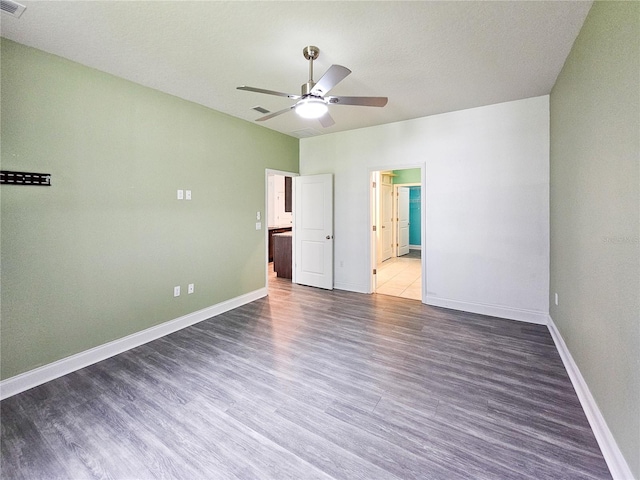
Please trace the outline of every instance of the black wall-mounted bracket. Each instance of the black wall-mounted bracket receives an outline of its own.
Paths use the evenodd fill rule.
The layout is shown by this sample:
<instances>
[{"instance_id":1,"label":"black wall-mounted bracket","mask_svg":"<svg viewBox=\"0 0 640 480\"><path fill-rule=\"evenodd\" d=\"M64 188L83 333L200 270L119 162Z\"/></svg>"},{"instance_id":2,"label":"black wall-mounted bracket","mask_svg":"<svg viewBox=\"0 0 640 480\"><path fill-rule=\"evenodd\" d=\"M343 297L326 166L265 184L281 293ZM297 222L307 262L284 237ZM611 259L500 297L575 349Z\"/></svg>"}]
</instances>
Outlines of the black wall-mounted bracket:
<instances>
[{"instance_id":1,"label":"black wall-mounted bracket","mask_svg":"<svg viewBox=\"0 0 640 480\"><path fill-rule=\"evenodd\" d=\"M47 186L51 186L51 174L45 173L18 172L14 171L8 171L2 170L0 173L0 184L27 185Z\"/></svg>"}]
</instances>

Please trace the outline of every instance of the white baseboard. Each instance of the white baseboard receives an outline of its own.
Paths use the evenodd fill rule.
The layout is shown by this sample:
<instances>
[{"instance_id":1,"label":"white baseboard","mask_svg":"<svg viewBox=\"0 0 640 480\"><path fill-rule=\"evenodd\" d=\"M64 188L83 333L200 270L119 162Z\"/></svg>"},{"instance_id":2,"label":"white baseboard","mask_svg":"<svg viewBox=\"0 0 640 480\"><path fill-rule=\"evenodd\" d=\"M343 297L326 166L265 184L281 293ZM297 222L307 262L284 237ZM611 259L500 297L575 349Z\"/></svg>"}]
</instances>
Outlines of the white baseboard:
<instances>
[{"instance_id":1,"label":"white baseboard","mask_svg":"<svg viewBox=\"0 0 640 480\"><path fill-rule=\"evenodd\" d=\"M411 245L410 243L409 248L411 250L421 250L421 245Z\"/></svg>"},{"instance_id":2,"label":"white baseboard","mask_svg":"<svg viewBox=\"0 0 640 480\"><path fill-rule=\"evenodd\" d=\"M426 304L430 305L492 316L537 324L546 325L548 320L548 313L502 306L485 304L472 303L440 298L427 295Z\"/></svg>"},{"instance_id":3,"label":"white baseboard","mask_svg":"<svg viewBox=\"0 0 640 480\"><path fill-rule=\"evenodd\" d=\"M175 319L90 349L7 379L0 382L0 399L4 399L62 376L106 359L194 324L267 296L267 288L265 287Z\"/></svg>"},{"instance_id":4,"label":"white baseboard","mask_svg":"<svg viewBox=\"0 0 640 480\"><path fill-rule=\"evenodd\" d=\"M611 474L615 480L628 480L634 477L599 409L596 402L589 389L587 384L552 318L549 316L547 320L547 326L553 339L579 399L583 409L595 436Z\"/></svg>"}]
</instances>

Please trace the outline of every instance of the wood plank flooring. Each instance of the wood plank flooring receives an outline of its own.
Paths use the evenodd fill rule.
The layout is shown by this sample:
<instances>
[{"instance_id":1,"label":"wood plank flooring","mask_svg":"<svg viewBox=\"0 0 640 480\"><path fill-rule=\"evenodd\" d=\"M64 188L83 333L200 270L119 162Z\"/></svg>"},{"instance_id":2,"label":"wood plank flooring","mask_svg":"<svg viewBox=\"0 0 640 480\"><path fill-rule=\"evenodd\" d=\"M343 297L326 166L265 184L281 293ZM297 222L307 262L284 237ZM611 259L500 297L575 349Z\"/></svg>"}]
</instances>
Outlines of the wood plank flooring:
<instances>
[{"instance_id":1,"label":"wood plank flooring","mask_svg":"<svg viewBox=\"0 0 640 480\"><path fill-rule=\"evenodd\" d=\"M546 327L429 307L413 300L300 287L281 279L271 279L270 296L2 401L1 405L1 475L7 479L367 479L603 479L611 477L569 379Z\"/></svg>"}]
</instances>

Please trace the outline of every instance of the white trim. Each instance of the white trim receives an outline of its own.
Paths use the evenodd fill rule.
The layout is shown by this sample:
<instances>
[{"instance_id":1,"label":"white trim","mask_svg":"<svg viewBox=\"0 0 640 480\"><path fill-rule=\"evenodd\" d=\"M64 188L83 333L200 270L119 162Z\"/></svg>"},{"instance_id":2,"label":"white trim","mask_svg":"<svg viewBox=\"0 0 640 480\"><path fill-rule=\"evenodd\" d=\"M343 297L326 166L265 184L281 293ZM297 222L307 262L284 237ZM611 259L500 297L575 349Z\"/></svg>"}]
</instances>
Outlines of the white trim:
<instances>
[{"instance_id":1,"label":"white trim","mask_svg":"<svg viewBox=\"0 0 640 480\"><path fill-rule=\"evenodd\" d=\"M206 308L163 323L65 358L4 380L0 382L0 399L4 399L57 378L111 357L131 349L162 337L189 326L218 315L266 296L268 292L265 287Z\"/></svg>"},{"instance_id":2,"label":"white trim","mask_svg":"<svg viewBox=\"0 0 640 480\"><path fill-rule=\"evenodd\" d=\"M447 308L492 316L537 324L546 325L548 320L548 313L542 312L532 310L520 309L497 305L483 304L460 301L440 298L427 295L425 303L434 306Z\"/></svg>"},{"instance_id":3,"label":"white trim","mask_svg":"<svg viewBox=\"0 0 640 480\"><path fill-rule=\"evenodd\" d=\"M426 200L428 192L427 189L427 164L425 163L421 170L421 279L422 283L421 302L426 305L428 295L427 294L427 272L429 271L427 267L429 252L427 245L427 229L429 228L427 222L427 205Z\"/></svg>"},{"instance_id":4,"label":"white trim","mask_svg":"<svg viewBox=\"0 0 640 480\"><path fill-rule=\"evenodd\" d=\"M410 243L409 247L410 249L415 250L421 250L422 248L422 246L420 245L411 245Z\"/></svg>"},{"instance_id":5,"label":"white trim","mask_svg":"<svg viewBox=\"0 0 640 480\"><path fill-rule=\"evenodd\" d=\"M548 315L547 324L548 328L575 390L604 457L613 479L628 480L634 477L619 448L596 402L589 389L587 384L552 318Z\"/></svg>"},{"instance_id":6,"label":"white trim","mask_svg":"<svg viewBox=\"0 0 640 480\"><path fill-rule=\"evenodd\" d=\"M381 252L377 251L382 248L377 239L378 233L373 234L373 228L379 231L380 218L380 197L379 192L381 188L381 176L380 171L369 171L369 192L370 196L369 203L369 216L370 220L369 231L369 268L377 268L378 261L381 257ZM375 293L377 286L377 276L369 273L369 290L365 293ZM344 290L348 290L348 288L340 288Z\"/></svg>"}]
</instances>

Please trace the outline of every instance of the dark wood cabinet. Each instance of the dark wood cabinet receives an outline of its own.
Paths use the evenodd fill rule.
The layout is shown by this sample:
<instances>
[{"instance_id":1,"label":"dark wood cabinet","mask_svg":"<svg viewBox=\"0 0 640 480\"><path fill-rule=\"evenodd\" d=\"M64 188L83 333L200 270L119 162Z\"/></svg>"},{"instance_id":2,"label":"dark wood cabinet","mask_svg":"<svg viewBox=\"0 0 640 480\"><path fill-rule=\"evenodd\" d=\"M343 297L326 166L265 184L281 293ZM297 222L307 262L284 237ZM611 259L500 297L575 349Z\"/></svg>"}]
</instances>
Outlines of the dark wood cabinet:
<instances>
[{"instance_id":1,"label":"dark wood cabinet","mask_svg":"<svg viewBox=\"0 0 640 480\"><path fill-rule=\"evenodd\" d=\"M274 270L278 277L292 279L292 232L273 234L274 246Z\"/></svg>"},{"instance_id":2,"label":"dark wood cabinet","mask_svg":"<svg viewBox=\"0 0 640 480\"><path fill-rule=\"evenodd\" d=\"M269 228L268 245L269 258L268 261L271 262L274 260L274 252L273 235L279 233L287 232L292 230L292 227L280 227L278 228Z\"/></svg>"}]
</instances>

